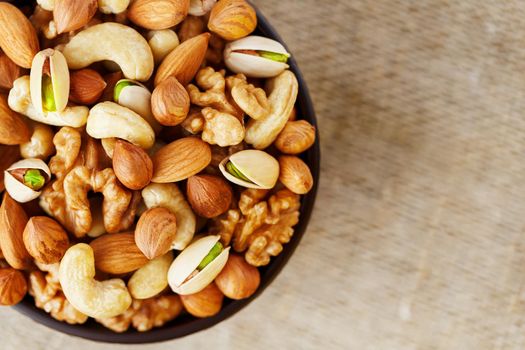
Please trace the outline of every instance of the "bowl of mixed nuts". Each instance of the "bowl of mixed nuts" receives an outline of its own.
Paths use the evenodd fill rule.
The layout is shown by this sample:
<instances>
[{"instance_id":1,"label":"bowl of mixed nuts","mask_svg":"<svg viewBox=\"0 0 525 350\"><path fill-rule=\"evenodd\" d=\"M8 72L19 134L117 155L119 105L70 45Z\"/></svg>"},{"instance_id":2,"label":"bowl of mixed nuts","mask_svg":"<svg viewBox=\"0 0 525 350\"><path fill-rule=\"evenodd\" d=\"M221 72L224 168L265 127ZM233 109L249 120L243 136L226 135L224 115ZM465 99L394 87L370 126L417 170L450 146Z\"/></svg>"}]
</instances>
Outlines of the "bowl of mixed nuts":
<instances>
[{"instance_id":1,"label":"bowl of mixed nuts","mask_svg":"<svg viewBox=\"0 0 525 350\"><path fill-rule=\"evenodd\" d=\"M269 23L246 0L39 0L0 2L0 193L0 305L12 306L35 321L65 333L98 341L128 343L146 343L180 337L213 326L243 308L269 285L289 259L305 230L313 208L319 174L319 146L315 117L308 91L295 62Z\"/></svg>"}]
</instances>

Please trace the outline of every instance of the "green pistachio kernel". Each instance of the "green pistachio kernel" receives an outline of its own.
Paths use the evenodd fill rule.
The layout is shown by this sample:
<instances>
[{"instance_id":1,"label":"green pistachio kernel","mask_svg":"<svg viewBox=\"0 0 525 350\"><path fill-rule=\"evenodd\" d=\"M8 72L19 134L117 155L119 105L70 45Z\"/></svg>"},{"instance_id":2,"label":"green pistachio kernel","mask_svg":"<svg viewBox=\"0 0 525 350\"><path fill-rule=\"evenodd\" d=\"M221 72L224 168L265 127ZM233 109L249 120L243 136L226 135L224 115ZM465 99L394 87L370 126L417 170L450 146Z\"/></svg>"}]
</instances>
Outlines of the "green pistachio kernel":
<instances>
[{"instance_id":1,"label":"green pistachio kernel","mask_svg":"<svg viewBox=\"0 0 525 350\"><path fill-rule=\"evenodd\" d=\"M228 172L229 173L233 176L244 181L251 183L254 183L246 177L240 170L236 168L234 164L230 161L228 161L226 165L226 168Z\"/></svg>"},{"instance_id":2,"label":"green pistachio kernel","mask_svg":"<svg viewBox=\"0 0 525 350\"><path fill-rule=\"evenodd\" d=\"M45 178L38 169L30 169L25 172L24 177L24 184L35 191L38 191L44 186L45 182Z\"/></svg>"},{"instance_id":3,"label":"green pistachio kernel","mask_svg":"<svg viewBox=\"0 0 525 350\"><path fill-rule=\"evenodd\" d=\"M210 263L222 252L223 248L222 244L218 241L212 248L209 253L205 256L196 269L200 271L202 270Z\"/></svg>"},{"instance_id":4,"label":"green pistachio kernel","mask_svg":"<svg viewBox=\"0 0 525 350\"><path fill-rule=\"evenodd\" d=\"M55 112L56 110L56 106L54 96L53 86L51 77L47 75L44 75L42 79L42 103L45 111Z\"/></svg>"},{"instance_id":5,"label":"green pistachio kernel","mask_svg":"<svg viewBox=\"0 0 525 350\"><path fill-rule=\"evenodd\" d=\"M139 85L134 82L129 80L121 80L116 83L114 90L114 100L117 104L118 103L120 95L122 91L125 87Z\"/></svg>"},{"instance_id":6,"label":"green pistachio kernel","mask_svg":"<svg viewBox=\"0 0 525 350\"><path fill-rule=\"evenodd\" d=\"M258 53L261 57L272 60L278 62L285 63L289 60L287 59L291 56L288 54L284 54L267 51L258 51Z\"/></svg>"}]
</instances>

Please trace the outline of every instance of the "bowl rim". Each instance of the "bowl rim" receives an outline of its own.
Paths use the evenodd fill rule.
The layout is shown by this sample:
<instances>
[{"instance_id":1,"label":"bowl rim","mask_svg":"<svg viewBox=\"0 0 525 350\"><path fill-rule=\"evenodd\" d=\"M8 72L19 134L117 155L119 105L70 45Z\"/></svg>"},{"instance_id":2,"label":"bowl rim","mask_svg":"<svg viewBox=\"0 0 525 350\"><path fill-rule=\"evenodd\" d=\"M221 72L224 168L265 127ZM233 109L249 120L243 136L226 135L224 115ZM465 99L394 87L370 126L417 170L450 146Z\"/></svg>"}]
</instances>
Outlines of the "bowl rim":
<instances>
[{"instance_id":1,"label":"bowl rim","mask_svg":"<svg viewBox=\"0 0 525 350\"><path fill-rule=\"evenodd\" d=\"M302 197L300 212L300 221L294 228L295 232L290 242L285 245L282 253L272 259L270 264L261 269L261 283L257 291L249 298L235 301L226 299L222 309L218 314L212 317L199 319L188 316L183 316L176 319L159 328L155 328L146 332L140 332L132 330L122 333L116 333L90 320L86 325L72 325L56 320L43 311L35 306L33 298L28 296L20 303L12 308L20 313L38 323L62 333L98 342L122 344L143 344L161 342L183 337L209 328L227 319L245 307L262 293L273 281L284 267L297 247L307 228L314 206L319 182L320 168L320 145L317 121L311 98L305 81L293 55L289 61L290 70L294 72L298 80L299 86L299 93L296 103L302 114L302 119L307 120L316 128L316 140L314 145L301 156L310 167L314 181L314 185L310 192ZM257 33L281 42L290 53L288 48L274 28L262 14L258 8L252 4L256 10L258 22ZM184 323L180 324L180 318L185 318Z\"/></svg>"}]
</instances>

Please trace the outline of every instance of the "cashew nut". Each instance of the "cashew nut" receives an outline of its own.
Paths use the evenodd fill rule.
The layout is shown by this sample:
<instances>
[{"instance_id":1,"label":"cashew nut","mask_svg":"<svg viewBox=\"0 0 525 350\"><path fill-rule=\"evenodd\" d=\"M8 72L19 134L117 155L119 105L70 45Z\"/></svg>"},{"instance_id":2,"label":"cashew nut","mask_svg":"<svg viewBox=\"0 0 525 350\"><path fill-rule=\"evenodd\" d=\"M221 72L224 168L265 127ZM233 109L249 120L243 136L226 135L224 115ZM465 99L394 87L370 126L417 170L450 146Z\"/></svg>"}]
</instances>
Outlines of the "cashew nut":
<instances>
[{"instance_id":1,"label":"cashew nut","mask_svg":"<svg viewBox=\"0 0 525 350\"><path fill-rule=\"evenodd\" d=\"M171 251L163 255L152 260L145 265L134 272L128 283L128 289L133 298L138 299L146 299L155 296L164 290L168 285L168 276L167 278L168 271L174 258Z\"/></svg>"},{"instance_id":2,"label":"cashew nut","mask_svg":"<svg viewBox=\"0 0 525 350\"><path fill-rule=\"evenodd\" d=\"M114 137L126 140L142 148L147 149L153 146L155 139L155 135L152 128L141 116L127 108L112 102L103 102L94 106L89 113L86 129L87 133L92 137L98 139L112 138Z\"/></svg>"},{"instance_id":3,"label":"cashew nut","mask_svg":"<svg viewBox=\"0 0 525 350\"><path fill-rule=\"evenodd\" d=\"M30 79L27 75L21 77L14 81L13 86L9 93L8 104L11 109L26 116L31 119L45 124L57 126L63 126L80 127L86 124L89 111L87 107L81 106L67 107L61 112L39 112L32 104L30 92Z\"/></svg>"},{"instance_id":4,"label":"cashew nut","mask_svg":"<svg viewBox=\"0 0 525 350\"><path fill-rule=\"evenodd\" d=\"M268 81L267 85L269 93L268 101L271 112L267 115L257 120L250 120L246 129L246 134L245 141L257 149L264 149L272 144L284 127L295 104L298 92L298 82L293 72L287 70L276 77Z\"/></svg>"},{"instance_id":5,"label":"cashew nut","mask_svg":"<svg viewBox=\"0 0 525 350\"><path fill-rule=\"evenodd\" d=\"M66 252L60 264L59 271L59 280L64 294L69 302L77 309L81 312L91 317L98 318L105 318L117 316L127 310L131 304L132 300L124 281L121 279L114 279L103 281L99 281L95 280L95 269L94 254L92 248L88 245L84 243L79 243L69 248Z\"/></svg>"},{"instance_id":6,"label":"cashew nut","mask_svg":"<svg viewBox=\"0 0 525 350\"><path fill-rule=\"evenodd\" d=\"M47 125L42 124L38 123L34 123L32 135L29 141L20 145L20 152L23 158L34 158L45 159L55 152L55 148L53 142L54 133L52 129Z\"/></svg>"},{"instance_id":7,"label":"cashew nut","mask_svg":"<svg viewBox=\"0 0 525 350\"><path fill-rule=\"evenodd\" d=\"M179 189L174 183L167 183L163 184L157 183L151 183L142 190L142 194L145 205L148 209L156 207L163 207L168 209L175 213L177 222L177 233L175 239L172 244L172 249L181 250L185 248L191 241L194 235L196 228L196 217L188 203Z\"/></svg>"},{"instance_id":8,"label":"cashew nut","mask_svg":"<svg viewBox=\"0 0 525 350\"><path fill-rule=\"evenodd\" d=\"M129 6L130 0L98 0L98 7L101 12L105 14L118 14L124 12L127 8Z\"/></svg>"},{"instance_id":9,"label":"cashew nut","mask_svg":"<svg viewBox=\"0 0 525 350\"><path fill-rule=\"evenodd\" d=\"M91 27L82 31L73 37L69 43L64 47L63 53L66 58L70 69L78 69L86 67L95 62L107 60L113 61L119 65L125 77L129 79L144 81L149 80L154 68L154 61L152 52L146 40L135 30L130 27L118 23L106 22Z\"/></svg>"}]
</instances>

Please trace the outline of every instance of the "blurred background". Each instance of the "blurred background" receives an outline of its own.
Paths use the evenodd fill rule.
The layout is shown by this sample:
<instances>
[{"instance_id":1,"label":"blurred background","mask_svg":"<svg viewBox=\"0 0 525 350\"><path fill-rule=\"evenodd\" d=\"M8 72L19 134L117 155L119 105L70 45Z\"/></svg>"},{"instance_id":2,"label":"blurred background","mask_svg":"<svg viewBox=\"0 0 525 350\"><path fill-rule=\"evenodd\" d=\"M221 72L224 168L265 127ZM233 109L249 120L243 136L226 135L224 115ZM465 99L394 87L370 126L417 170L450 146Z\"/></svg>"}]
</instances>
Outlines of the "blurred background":
<instances>
[{"instance_id":1,"label":"blurred background","mask_svg":"<svg viewBox=\"0 0 525 350\"><path fill-rule=\"evenodd\" d=\"M239 349L444 349L525 349L525 116L525 1L478 1L312 0L253 0L283 37L298 61L308 83L317 110L322 146L322 176L317 203L309 229L288 265L270 287L243 311L212 329L167 343L139 347L143 349L188 348ZM1 349L94 349L95 344L51 331L6 308L0 308ZM125 349L131 346L96 345L96 349Z\"/></svg>"}]
</instances>

